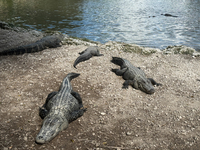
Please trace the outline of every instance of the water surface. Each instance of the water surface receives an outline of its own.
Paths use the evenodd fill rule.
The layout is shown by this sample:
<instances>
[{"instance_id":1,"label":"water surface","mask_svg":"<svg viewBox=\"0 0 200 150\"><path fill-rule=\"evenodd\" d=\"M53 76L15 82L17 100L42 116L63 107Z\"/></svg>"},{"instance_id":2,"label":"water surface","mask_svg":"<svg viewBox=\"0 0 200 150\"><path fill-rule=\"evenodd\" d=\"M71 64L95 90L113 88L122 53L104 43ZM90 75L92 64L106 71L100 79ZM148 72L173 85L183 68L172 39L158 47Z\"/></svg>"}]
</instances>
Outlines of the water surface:
<instances>
[{"instance_id":1,"label":"water surface","mask_svg":"<svg viewBox=\"0 0 200 150\"><path fill-rule=\"evenodd\" d=\"M162 49L170 45L186 45L200 50L200 0L108 0L50 0L0 0L0 20L13 23L19 26L34 29L41 31L50 30L56 30L69 35L82 38L86 38L104 43L108 41L118 41L137 44L144 46L160 48ZM179 17L167 17L160 15L166 13L171 14Z\"/></svg>"}]
</instances>

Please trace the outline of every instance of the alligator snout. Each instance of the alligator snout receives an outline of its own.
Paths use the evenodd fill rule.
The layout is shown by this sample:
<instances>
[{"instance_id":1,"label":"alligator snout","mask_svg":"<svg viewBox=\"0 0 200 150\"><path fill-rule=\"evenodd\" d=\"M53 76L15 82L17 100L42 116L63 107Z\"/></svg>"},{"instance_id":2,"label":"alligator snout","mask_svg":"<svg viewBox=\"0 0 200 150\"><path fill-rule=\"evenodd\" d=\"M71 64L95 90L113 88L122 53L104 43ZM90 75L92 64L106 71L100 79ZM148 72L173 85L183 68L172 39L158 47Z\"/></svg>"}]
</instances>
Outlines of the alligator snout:
<instances>
[{"instance_id":1,"label":"alligator snout","mask_svg":"<svg viewBox=\"0 0 200 150\"><path fill-rule=\"evenodd\" d=\"M152 90L147 91L147 94L153 94L155 91L155 89L150 89Z\"/></svg>"},{"instance_id":2,"label":"alligator snout","mask_svg":"<svg viewBox=\"0 0 200 150\"><path fill-rule=\"evenodd\" d=\"M44 144L45 142L44 138L42 137L44 136L37 136L35 142L38 144Z\"/></svg>"}]
</instances>

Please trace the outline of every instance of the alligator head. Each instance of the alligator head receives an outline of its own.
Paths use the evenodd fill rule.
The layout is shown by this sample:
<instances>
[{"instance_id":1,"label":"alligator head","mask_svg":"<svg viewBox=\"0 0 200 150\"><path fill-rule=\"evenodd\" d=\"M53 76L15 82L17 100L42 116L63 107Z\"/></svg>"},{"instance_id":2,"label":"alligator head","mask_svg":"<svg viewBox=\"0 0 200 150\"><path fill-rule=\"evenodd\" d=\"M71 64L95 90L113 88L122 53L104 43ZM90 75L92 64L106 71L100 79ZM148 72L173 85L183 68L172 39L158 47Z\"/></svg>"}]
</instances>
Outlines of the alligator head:
<instances>
[{"instance_id":1,"label":"alligator head","mask_svg":"<svg viewBox=\"0 0 200 150\"><path fill-rule=\"evenodd\" d=\"M136 84L138 84L134 87L139 87L137 88L144 92L148 94L153 94L155 91L154 87L151 82L151 81L147 79L148 80L138 80Z\"/></svg>"},{"instance_id":2,"label":"alligator head","mask_svg":"<svg viewBox=\"0 0 200 150\"><path fill-rule=\"evenodd\" d=\"M43 144L53 139L58 133L66 128L67 128L68 124L68 121L61 116L61 117L57 115L53 116L48 115L48 116L44 118L44 121L41 129L39 133L36 138L36 143L39 144Z\"/></svg>"}]
</instances>

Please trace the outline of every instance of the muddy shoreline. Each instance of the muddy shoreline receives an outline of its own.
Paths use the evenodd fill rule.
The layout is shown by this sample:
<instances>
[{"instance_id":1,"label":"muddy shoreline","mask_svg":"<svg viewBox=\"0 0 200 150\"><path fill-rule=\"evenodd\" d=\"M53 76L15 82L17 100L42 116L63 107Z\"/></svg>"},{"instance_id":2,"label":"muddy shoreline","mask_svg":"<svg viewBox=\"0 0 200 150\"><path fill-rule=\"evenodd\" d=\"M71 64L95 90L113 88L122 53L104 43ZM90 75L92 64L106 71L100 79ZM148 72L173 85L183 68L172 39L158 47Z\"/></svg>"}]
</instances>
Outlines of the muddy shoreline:
<instances>
[{"instance_id":1,"label":"muddy shoreline","mask_svg":"<svg viewBox=\"0 0 200 150\"><path fill-rule=\"evenodd\" d=\"M91 150L151 150L165 149L174 150L198 150L200 146L200 83L197 79L200 79L200 70L199 66L200 60L197 53L190 48L182 46L176 47L168 47L168 50L162 51L158 49L146 48L135 45L128 45L124 43L110 42L103 44L71 38L66 38L62 47L53 49L49 49L36 53L25 54L16 56L0 56L0 101L1 111L0 115L1 119L0 126L0 149L6 150L37 149L43 149L54 150L52 149ZM83 105L87 107L87 111L82 117L71 123L67 129L63 131L49 143L41 145L35 144L35 138L41 128L42 120L39 116L39 107L43 105L47 96L50 92L58 90L60 84L68 72L76 72L82 74L71 82L75 92L78 91L83 100ZM112 56L116 56L125 58L129 60L136 66L142 68L149 78L151 77L164 85L160 87L155 87L156 91L152 96L130 87L127 89L122 89L123 79L111 72L111 68L119 68L110 62ZM90 45L98 45L101 49L102 57L94 57L87 61L77 65L77 69L73 68L73 62L79 55L77 54L85 49Z\"/></svg>"}]
</instances>

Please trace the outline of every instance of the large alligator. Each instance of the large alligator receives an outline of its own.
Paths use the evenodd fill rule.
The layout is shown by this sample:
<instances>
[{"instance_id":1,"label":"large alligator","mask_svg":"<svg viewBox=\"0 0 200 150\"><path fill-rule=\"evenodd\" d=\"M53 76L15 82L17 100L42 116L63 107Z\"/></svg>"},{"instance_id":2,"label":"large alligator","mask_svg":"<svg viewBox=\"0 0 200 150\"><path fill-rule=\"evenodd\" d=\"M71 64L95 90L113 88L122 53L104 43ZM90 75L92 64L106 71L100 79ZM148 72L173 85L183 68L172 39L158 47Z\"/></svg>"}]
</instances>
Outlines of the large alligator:
<instances>
[{"instance_id":1,"label":"large alligator","mask_svg":"<svg viewBox=\"0 0 200 150\"><path fill-rule=\"evenodd\" d=\"M112 69L112 72L119 76L122 76L125 81L122 88L128 88L128 85L131 85L133 88L138 89L139 89L144 92L148 94L153 94L155 92L153 84L158 86L162 84L156 82L155 80L151 78L147 78L144 72L139 68L134 66L127 60L122 58L116 57L112 57L112 58L111 62L115 64L120 66L122 68L118 69Z\"/></svg>"},{"instance_id":2,"label":"large alligator","mask_svg":"<svg viewBox=\"0 0 200 150\"><path fill-rule=\"evenodd\" d=\"M26 53L32 53L36 52L41 51L47 48L54 48L62 46L60 45L61 41L61 35L57 36L59 35L50 35L52 36L47 36L42 38L42 39L39 40L34 43L28 45L20 46L16 48L11 49L0 52L0 56L7 55L18 55Z\"/></svg>"},{"instance_id":3,"label":"large alligator","mask_svg":"<svg viewBox=\"0 0 200 150\"><path fill-rule=\"evenodd\" d=\"M77 77L81 74L73 73L69 73L64 79L62 83L58 92L53 92L49 94L47 98L45 103L40 110L39 114L42 119L44 119L42 127L39 133L36 138L36 143L41 144L43 144L51 140L61 131L67 128L69 123L75 120L83 115L86 110L87 109L83 108L82 100L79 94L78 93L73 91L70 82L72 79Z\"/></svg>"},{"instance_id":4,"label":"large alligator","mask_svg":"<svg viewBox=\"0 0 200 150\"><path fill-rule=\"evenodd\" d=\"M76 65L81 62L84 61L88 60L89 59L93 56L102 56L104 55L99 53L99 48L96 46L91 46L89 47L85 50L79 53L80 55L75 61L73 65L75 69L76 67Z\"/></svg>"}]
</instances>

